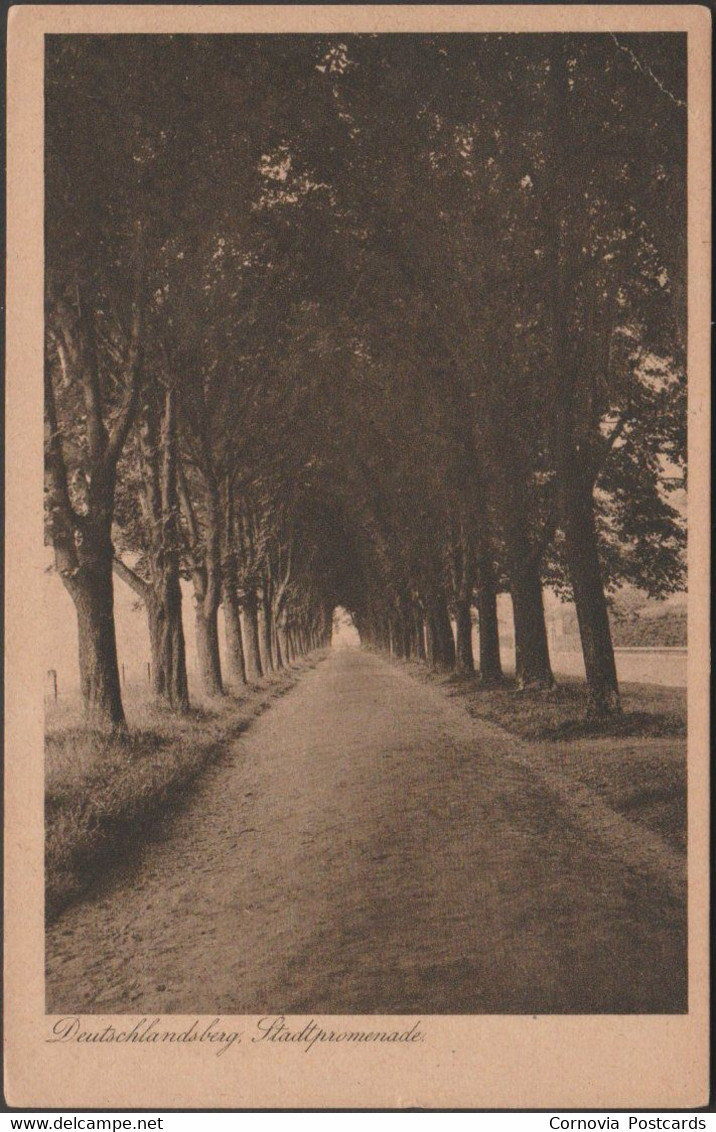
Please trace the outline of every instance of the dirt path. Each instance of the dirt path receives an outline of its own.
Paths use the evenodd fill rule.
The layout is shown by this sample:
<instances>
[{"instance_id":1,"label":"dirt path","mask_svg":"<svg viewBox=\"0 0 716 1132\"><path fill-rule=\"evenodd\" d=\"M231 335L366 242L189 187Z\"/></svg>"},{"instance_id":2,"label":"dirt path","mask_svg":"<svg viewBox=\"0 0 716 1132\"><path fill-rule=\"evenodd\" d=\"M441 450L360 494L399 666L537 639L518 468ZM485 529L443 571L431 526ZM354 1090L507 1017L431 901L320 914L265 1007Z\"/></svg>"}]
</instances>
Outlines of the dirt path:
<instances>
[{"instance_id":1,"label":"dirt path","mask_svg":"<svg viewBox=\"0 0 716 1132\"><path fill-rule=\"evenodd\" d=\"M531 768L516 741L468 716L462 707L371 654L347 651L333 654L263 717L205 777L197 794L165 827L120 884L64 913L48 935L47 1007L49 1012L156 1013L588 1013L671 1012L685 1009L684 908L674 890L673 855L634 853L621 821L614 837L603 812L590 822L588 798L570 799L562 781L553 784Z\"/></svg>"}]
</instances>

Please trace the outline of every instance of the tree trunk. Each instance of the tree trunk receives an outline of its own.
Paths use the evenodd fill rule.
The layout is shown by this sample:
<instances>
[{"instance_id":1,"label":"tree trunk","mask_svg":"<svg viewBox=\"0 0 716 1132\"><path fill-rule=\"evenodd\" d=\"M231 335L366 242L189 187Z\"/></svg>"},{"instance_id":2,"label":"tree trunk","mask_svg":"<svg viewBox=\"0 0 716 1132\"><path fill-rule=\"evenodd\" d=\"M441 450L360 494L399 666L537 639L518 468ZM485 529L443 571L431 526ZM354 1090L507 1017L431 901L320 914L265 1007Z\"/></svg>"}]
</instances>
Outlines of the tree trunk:
<instances>
[{"instance_id":1,"label":"tree trunk","mask_svg":"<svg viewBox=\"0 0 716 1132\"><path fill-rule=\"evenodd\" d=\"M432 644L432 664L454 670L456 660L454 640L446 602L442 597L431 604L429 615L430 633Z\"/></svg>"},{"instance_id":2,"label":"tree trunk","mask_svg":"<svg viewBox=\"0 0 716 1132\"><path fill-rule=\"evenodd\" d=\"M417 659L422 660L426 659L424 628L423 620L421 611L415 606L412 613L413 621L413 653Z\"/></svg>"},{"instance_id":3,"label":"tree trunk","mask_svg":"<svg viewBox=\"0 0 716 1132\"><path fill-rule=\"evenodd\" d=\"M537 564L532 557L526 557L513 567L511 579L515 635L516 675L518 688L551 689L555 684L550 665L540 572Z\"/></svg>"},{"instance_id":4,"label":"tree trunk","mask_svg":"<svg viewBox=\"0 0 716 1132\"><path fill-rule=\"evenodd\" d=\"M223 692L219 646L217 608L212 606L206 611L203 603L197 602L195 614L197 657L200 677L204 693L209 697L221 696Z\"/></svg>"},{"instance_id":5,"label":"tree trunk","mask_svg":"<svg viewBox=\"0 0 716 1132\"><path fill-rule=\"evenodd\" d=\"M181 551L181 537L179 521L178 472L178 442L175 391L166 389L161 426L161 534L156 572L161 577L161 602L164 614L161 629L161 648L164 672L164 697L174 711L184 713L189 710L189 700L180 575Z\"/></svg>"},{"instance_id":6,"label":"tree trunk","mask_svg":"<svg viewBox=\"0 0 716 1132\"><path fill-rule=\"evenodd\" d=\"M403 628L403 621L399 610L395 610L391 617L391 631L394 655L400 659L405 659L405 640Z\"/></svg>"},{"instance_id":7,"label":"tree trunk","mask_svg":"<svg viewBox=\"0 0 716 1132\"><path fill-rule=\"evenodd\" d=\"M151 680L154 695L166 701L171 708L178 712L188 712L189 702L185 646L181 610L181 593L173 594L166 590L159 601L154 593L148 598L147 605L151 653Z\"/></svg>"},{"instance_id":8,"label":"tree trunk","mask_svg":"<svg viewBox=\"0 0 716 1132\"><path fill-rule=\"evenodd\" d=\"M433 620L429 610L425 619L425 626L426 658L427 662L431 667L435 665L436 661L436 654L434 628Z\"/></svg>"},{"instance_id":9,"label":"tree trunk","mask_svg":"<svg viewBox=\"0 0 716 1132\"><path fill-rule=\"evenodd\" d=\"M92 564L85 560L77 574L70 579L62 578L75 604L78 624L79 660L81 688L86 722L93 727L112 730L127 728L122 702L117 654L113 602L113 549L108 539L107 546L95 554Z\"/></svg>"},{"instance_id":10,"label":"tree trunk","mask_svg":"<svg viewBox=\"0 0 716 1132\"><path fill-rule=\"evenodd\" d=\"M115 560L115 572L143 598L147 611L152 659L151 676L153 692L177 712L186 712L189 707L180 579L180 536L178 520L176 393L167 388L161 412L156 401L147 404L138 429L143 485L140 493L149 563L149 582L145 581L119 560Z\"/></svg>"},{"instance_id":11,"label":"tree trunk","mask_svg":"<svg viewBox=\"0 0 716 1132\"><path fill-rule=\"evenodd\" d=\"M85 428L84 470L87 493L81 514L75 510L70 496L68 470L63 449L62 421L58 421L51 362L47 356L44 374L45 406L45 479L48 526L57 568L75 604L78 626L80 679L86 719L91 726L116 730L127 728L121 697L113 603L113 548L111 538L117 467L137 412L143 369L143 307L142 298L143 224L139 218L134 223L134 275L130 308L130 335L123 372L121 401L110 426L103 417L102 390L96 345L96 309L85 289L76 280L77 318L69 317L63 301L51 303L47 327L63 368L67 361L82 391ZM75 427L77 409L72 414Z\"/></svg>"},{"instance_id":12,"label":"tree trunk","mask_svg":"<svg viewBox=\"0 0 716 1132\"><path fill-rule=\"evenodd\" d=\"M162 626L162 653L164 660L164 695L173 710L183 713L189 711L189 702L185 642L182 615L182 597L178 572L167 577L165 582L164 603L165 614Z\"/></svg>"},{"instance_id":13,"label":"tree trunk","mask_svg":"<svg viewBox=\"0 0 716 1132\"><path fill-rule=\"evenodd\" d=\"M144 604L147 614L151 662L150 666L152 691L155 696L163 700L175 711L186 712L189 708L185 645L182 618L182 598L179 577L171 554L164 554L161 548L152 556L153 583L147 582L117 557L113 562L114 572L134 590Z\"/></svg>"},{"instance_id":14,"label":"tree trunk","mask_svg":"<svg viewBox=\"0 0 716 1132\"><path fill-rule=\"evenodd\" d=\"M272 604L271 621L271 633L272 653L276 670L281 671L285 665L285 660L279 630L278 620L280 615L276 607Z\"/></svg>"},{"instance_id":15,"label":"tree trunk","mask_svg":"<svg viewBox=\"0 0 716 1132\"><path fill-rule=\"evenodd\" d=\"M290 634L286 626L283 616L281 614L276 620L277 654L281 657L281 667L291 664L290 638Z\"/></svg>"},{"instance_id":16,"label":"tree trunk","mask_svg":"<svg viewBox=\"0 0 716 1132\"><path fill-rule=\"evenodd\" d=\"M242 613L244 650L245 648L245 662L247 679L250 683L254 683L263 677L263 670L261 662L257 601L255 591L247 591L244 598Z\"/></svg>"},{"instance_id":17,"label":"tree trunk","mask_svg":"<svg viewBox=\"0 0 716 1132\"><path fill-rule=\"evenodd\" d=\"M408 659L413 658L413 646L412 619L408 609L406 608L402 616L403 648L404 656Z\"/></svg>"},{"instance_id":18,"label":"tree trunk","mask_svg":"<svg viewBox=\"0 0 716 1132\"><path fill-rule=\"evenodd\" d=\"M462 675L474 674L474 661L472 645L472 628L471 605L469 596L461 596L456 603L456 671Z\"/></svg>"},{"instance_id":19,"label":"tree trunk","mask_svg":"<svg viewBox=\"0 0 716 1132\"><path fill-rule=\"evenodd\" d=\"M268 675L274 671L274 664L272 648L272 618L271 601L264 586L264 592L261 604L261 643L263 647L262 654L262 664L264 673Z\"/></svg>"},{"instance_id":20,"label":"tree trunk","mask_svg":"<svg viewBox=\"0 0 716 1132\"><path fill-rule=\"evenodd\" d=\"M597 538L594 526L592 492L591 484L580 483L577 475L565 487L562 496L562 523L564 532L566 557L576 608L582 646L588 691L588 714L598 717L605 717L622 713L608 612L598 554Z\"/></svg>"},{"instance_id":21,"label":"tree trunk","mask_svg":"<svg viewBox=\"0 0 716 1132\"><path fill-rule=\"evenodd\" d=\"M222 483L224 518L220 535L222 556L221 563L221 595L224 618L224 627L227 670L230 683L237 688L247 683L246 668L240 618L238 595L239 554L237 548L240 544L236 522L233 480L230 474L226 474Z\"/></svg>"},{"instance_id":22,"label":"tree trunk","mask_svg":"<svg viewBox=\"0 0 716 1132\"><path fill-rule=\"evenodd\" d=\"M102 441L103 427L99 419L94 420L95 443L103 448L92 457L92 477L89 483L86 513L80 516L73 508L69 496L67 470L65 465L50 370L48 365L45 371L45 479L50 532L57 570L74 603L77 616L80 678L85 718L90 726L110 730L126 729L126 723L121 696L114 618L113 567L114 553L111 536L117 458L124 443L124 425L131 425L131 414L122 415L123 423L119 431L115 427L106 446Z\"/></svg>"},{"instance_id":23,"label":"tree trunk","mask_svg":"<svg viewBox=\"0 0 716 1132\"><path fill-rule=\"evenodd\" d=\"M158 698L165 698L165 671L163 649L163 609L148 586L146 602L147 617L150 643L151 669L151 687L153 695Z\"/></svg>"},{"instance_id":24,"label":"tree trunk","mask_svg":"<svg viewBox=\"0 0 716 1132\"><path fill-rule=\"evenodd\" d=\"M503 677L500 654L499 632L497 610L497 596L490 568L481 568L477 594L478 623L479 633L479 669L481 682L485 684L499 683Z\"/></svg>"},{"instance_id":25,"label":"tree trunk","mask_svg":"<svg viewBox=\"0 0 716 1132\"><path fill-rule=\"evenodd\" d=\"M224 583L223 606L228 680L235 686L247 684L247 677L240 621L238 600L230 579Z\"/></svg>"}]
</instances>

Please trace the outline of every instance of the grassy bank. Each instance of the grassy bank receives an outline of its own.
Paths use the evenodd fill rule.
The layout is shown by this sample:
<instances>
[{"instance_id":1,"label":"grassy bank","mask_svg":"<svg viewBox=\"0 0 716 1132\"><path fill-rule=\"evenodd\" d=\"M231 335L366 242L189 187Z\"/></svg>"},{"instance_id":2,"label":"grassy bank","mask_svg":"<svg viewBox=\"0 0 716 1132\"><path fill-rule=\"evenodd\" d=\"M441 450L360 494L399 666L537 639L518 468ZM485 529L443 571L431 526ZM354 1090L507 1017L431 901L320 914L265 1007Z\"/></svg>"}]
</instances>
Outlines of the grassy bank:
<instances>
[{"instance_id":1,"label":"grassy bank","mask_svg":"<svg viewBox=\"0 0 716 1132\"><path fill-rule=\"evenodd\" d=\"M131 851L145 842L149 829L161 814L178 803L200 773L223 754L227 748L271 702L291 689L304 671L315 666L324 654L316 654L242 692L194 708L186 717L178 717L147 699L145 691L128 691L125 704L130 727L129 734L109 736L82 728L79 702L52 707L47 713L45 822L46 916L50 921L71 901L94 885L115 860L126 860Z\"/></svg>"},{"instance_id":2,"label":"grassy bank","mask_svg":"<svg viewBox=\"0 0 716 1132\"><path fill-rule=\"evenodd\" d=\"M629 738L656 738L668 736L686 736L686 695L684 689L642 684L625 684L621 687L623 710L622 717L599 720L587 719L587 697L585 680L575 677L560 676L556 687L551 692L517 691L511 678L497 688L483 688L476 677L466 678L442 674L429 677L445 685L448 691L461 697L472 714L495 723L526 740L556 742L566 739Z\"/></svg>"},{"instance_id":3,"label":"grassy bank","mask_svg":"<svg viewBox=\"0 0 716 1132\"><path fill-rule=\"evenodd\" d=\"M423 663L407 662L406 667L416 678L440 686L447 695L458 699L472 716L494 724L516 737L527 749L530 761L547 779L558 776L593 791L610 808L663 838L673 848L682 851L686 848L686 693L684 689L638 684L622 685L623 718L604 722L586 721L586 687L583 680L562 677L558 687L551 692L517 691L512 680L497 688L483 688L477 677L463 678L430 670Z\"/></svg>"}]
</instances>

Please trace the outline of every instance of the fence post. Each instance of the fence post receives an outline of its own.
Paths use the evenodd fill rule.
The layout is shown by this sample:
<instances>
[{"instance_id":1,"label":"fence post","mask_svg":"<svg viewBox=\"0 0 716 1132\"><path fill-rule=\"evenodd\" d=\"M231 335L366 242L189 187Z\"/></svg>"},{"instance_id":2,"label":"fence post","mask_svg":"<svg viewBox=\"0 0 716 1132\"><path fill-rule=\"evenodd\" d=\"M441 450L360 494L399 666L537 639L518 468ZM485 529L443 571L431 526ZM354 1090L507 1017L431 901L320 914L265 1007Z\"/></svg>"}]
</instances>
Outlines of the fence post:
<instances>
[{"instance_id":1,"label":"fence post","mask_svg":"<svg viewBox=\"0 0 716 1132\"><path fill-rule=\"evenodd\" d=\"M150 662L147 662L146 666L147 670L147 676L148 682L151 686L151 666Z\"/></svg>"}]
</instances>

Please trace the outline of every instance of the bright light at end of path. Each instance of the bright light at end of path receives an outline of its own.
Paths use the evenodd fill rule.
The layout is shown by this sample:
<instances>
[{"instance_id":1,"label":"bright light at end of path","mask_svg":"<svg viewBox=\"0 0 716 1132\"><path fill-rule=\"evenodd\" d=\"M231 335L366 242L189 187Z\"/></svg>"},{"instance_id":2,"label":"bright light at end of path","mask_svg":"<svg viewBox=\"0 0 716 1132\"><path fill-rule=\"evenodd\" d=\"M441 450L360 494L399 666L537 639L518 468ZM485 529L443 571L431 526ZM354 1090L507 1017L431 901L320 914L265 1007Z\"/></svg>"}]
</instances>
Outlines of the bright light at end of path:
<instances>
[{"instance_id":1,"label":"bright light at end of path","mask_svg":"<svg viewBox=\"0 0 716 1132\"><path fill-rule=\"evenodd\" d=\"M333 614L332 631L332 648L338 649L360 648L360 637L349 612L342 607L336 607Z\"/></svg>"}]
</instances>

